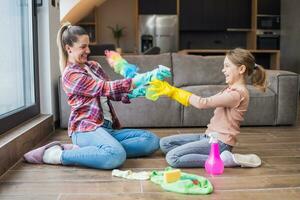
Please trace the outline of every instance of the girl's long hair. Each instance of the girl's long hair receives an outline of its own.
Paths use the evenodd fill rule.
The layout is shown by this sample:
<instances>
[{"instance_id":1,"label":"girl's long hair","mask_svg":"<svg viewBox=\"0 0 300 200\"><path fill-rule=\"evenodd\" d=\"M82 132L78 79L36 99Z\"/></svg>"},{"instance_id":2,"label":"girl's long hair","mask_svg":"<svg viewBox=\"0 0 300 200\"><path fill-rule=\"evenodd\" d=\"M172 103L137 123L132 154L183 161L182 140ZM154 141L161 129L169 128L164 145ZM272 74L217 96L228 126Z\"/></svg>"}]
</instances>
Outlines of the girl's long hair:
<instances>
[{"instance_id":1,"label":"girl's long hair","mask_svg":"<svg viewBox=\"0 0 300 200\"><path fill-rule=\"evenodd\" d=\"M232 62L236 65L239 66L244 65L246 68L246 75L251 77L251 81L253 85L254 86L260 90L263 91L267 90L266 89L266 72L264 68L262 66L255 63L255 59L251 52L245 49L237 48L228 51L226 55L230 60Z\"/></svg>"}]
</instances>

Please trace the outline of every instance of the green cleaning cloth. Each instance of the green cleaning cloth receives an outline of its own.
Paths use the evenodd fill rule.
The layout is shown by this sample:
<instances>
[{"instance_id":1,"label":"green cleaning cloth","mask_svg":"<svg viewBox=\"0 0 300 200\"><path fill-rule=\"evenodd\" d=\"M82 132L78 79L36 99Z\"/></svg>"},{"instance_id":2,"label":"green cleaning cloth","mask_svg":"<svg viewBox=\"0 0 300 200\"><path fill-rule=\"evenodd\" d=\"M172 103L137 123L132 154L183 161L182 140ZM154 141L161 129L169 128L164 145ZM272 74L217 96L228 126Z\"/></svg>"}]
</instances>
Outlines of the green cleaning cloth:
<instances>
[{"instance_id":1,"label":"green cleaning cloth","mask_svg":"<svg viewBox=\"0 0 300 200\"><path fill-rule=\"evenodd\" d=\"M150 176L150 180L155 183L160 185L164 190L178 193L187 194L208 194L212 193L213 189L213 186L209 180L201 176L196 175L187 173L181 172L181 176L179 180L175 182L171 183L168 183L164 182L164 171L152 171L152 172ZM166 170L171 170L171 168L166 168Z\"/></svg>"}]
</instances>

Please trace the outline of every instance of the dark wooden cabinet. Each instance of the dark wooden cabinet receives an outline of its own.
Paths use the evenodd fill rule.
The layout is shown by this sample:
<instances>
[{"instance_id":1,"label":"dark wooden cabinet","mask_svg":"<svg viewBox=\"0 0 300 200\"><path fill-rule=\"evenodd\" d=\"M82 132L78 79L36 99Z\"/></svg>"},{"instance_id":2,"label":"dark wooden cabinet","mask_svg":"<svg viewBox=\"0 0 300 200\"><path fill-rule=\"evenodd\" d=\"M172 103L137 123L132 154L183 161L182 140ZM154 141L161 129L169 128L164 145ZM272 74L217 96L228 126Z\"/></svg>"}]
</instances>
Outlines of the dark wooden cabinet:
<instances>
[{"instance_id":1,"label":"dark wooden cabinet","mask_svg":"<svg viewBox=\"0 0 300 200\"><path fill-rule=\"evenodd\" d=\"M203 24L204 22L203 18L204 14L202 11L202 1L198 0L181 0L180 3L179 20L180 30L186 31L201 30L201 28L200 24Z\"/></svg>"},{"instance_id":2,"label":"dark wooden cabinet","mask_svg":"<svg viewBox=\"0 0 300 200\"><path fill-rule=\"evenodd\" d=\"M251 29L251 7L252 1L250 0L227 0L227 11L228 9L227 16L227 20L226 24L227 28L246 29Z\"/></svg>"},{"instance_id":3,"label":"dark wooden cabinet","mask_svg":"<svg viewBox=\"0 0 300 200\"><path fill-rule=\"evenodd\" d=\"M280 0L257 0L258 15L280 15Z\"/></svg>"},{"instance_id":4,"label":"dark wooden cabinet","mask_svg":"<svg viewBox=\"0 0 300 200\"><path fill-rule=\"evenodd\" d=\"M195 31L218 30L226 30L226 20L225 18L226 14L226 10L224 9L227 0L222 1L216 0L181 0L180 3L179 22L180 20L180 30L189 31Z\"/></svg>"},{"instance_id":5,"label":"dark wooden cabinet","mask_svg":"<svg viewBox=\"0 0 300 200\"><path fill-rule=\"evenodd\" d=\"M225 30L229 28L251 28L251 0L188 0L180 0L180 12L179 16L180 24L180 30L187 31L221 31Z\"/></svg>"},{"instance_id":6,"label":"dark wooden cabinet","mask_svg":"<svg viewBox=\"0 0 300 200\"><path fill-rule=\"evenodd\" d=\"M200 24L201 28L204 30L226 30L227 27L226 24L227 8L226 10L227 4L227 0L221 0L223 1L217 0L202 0L202 5L201 10L203 14L202 18L203 16L202 24Z\"/></svg>"},{"instance_id":7,"label":"dark wooden cabinet","mask_svg":"<svg viewBox=\"0 0 300 200\"><path fill-rule=\"evenodd\" d=\"M262 48L261 46L266 46L270 49L278 49L279 33L275 32L275 35L267 35L266 30L273 31L273 29L280 30L280 12L281 0L179 0L179 43L180 49L229 49L237 47L252 49ZM261 60L267 56L261 54L259 60L263 63L265 63ZM277 42L269 43L268 42L276 40L275 37L278 38ZM262 42L268 43L267 45L262 45ZM262 36L257 36L258 34L262 34ZM255 19L257 23L253 23ZM277 55L275 59L279 59Z\"/></svg>"},{"instance_id":8,"label":"dark wooden cabinet","mask_svg":"<svg viewBox=\"0 0 300 200\"><path fill-rule=\"evenodd\" d=\"M246 32L228 31L181 31L180 34L179 45L179 49L231 49L237 47L246 48Z\"/></svg>"},{"instance_id":9,"label":"dark wooden cabinet","mask_svg":"<svg viewBox=\"0 0 300 200\"><path fill-rule=\"evenodd\" d=\"M143 15L150 14L157 14L166 15L164 14L171 15L176 15L177 13L177 0L139 0L138 3L138 13Z\"/></svg>"}]
</instances>

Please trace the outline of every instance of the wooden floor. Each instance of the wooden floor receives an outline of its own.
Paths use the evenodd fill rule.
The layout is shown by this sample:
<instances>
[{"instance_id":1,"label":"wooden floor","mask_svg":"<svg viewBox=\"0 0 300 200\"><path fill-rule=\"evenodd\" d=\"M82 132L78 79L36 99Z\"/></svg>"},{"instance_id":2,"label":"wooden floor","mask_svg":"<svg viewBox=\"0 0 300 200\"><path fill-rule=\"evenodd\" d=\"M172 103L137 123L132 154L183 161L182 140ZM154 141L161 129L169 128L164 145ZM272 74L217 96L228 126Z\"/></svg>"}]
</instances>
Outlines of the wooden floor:
<instances>
[{"instance_id":1,"label":"wooden floor","mask_svg":"<svg viewBox=\"0 0 300 200\"><path fill-rule=\"evenodd\" d=\"M131 181L111 176L111 171L88 169L77 167L56 166L48 165L33 165L24 163L20 160L16 165L0 178L0 200L12 199L61 200L92 200L107 199L115 200L124 199L137 199L141 200L150 199L160 200L175 199L240 199L300 199L300 123L298 119L298 123L294 126L274 127L243 127L240 137L240 145L234 149L235 152L244 153L255 153L259 155L263 162L261 167L252 169L242 168L226 168L223 175L214 177L207 175L203 169L183 169L183 171L207 177L214 184L214 191L211 195L189 196L167 192L163 190L157 185L149 181ZM121 169L130 169L134 171L138 171L158 169L164 169L167 165L160 151L150 157L135 159L128 159ZM150 129L161 137L164 136L181 133L194 133L203 132L203 128L173 128L171 129ZM65 130L57 130L50 140L61 140L70 143Z\"/></svg>"}]
</instances>

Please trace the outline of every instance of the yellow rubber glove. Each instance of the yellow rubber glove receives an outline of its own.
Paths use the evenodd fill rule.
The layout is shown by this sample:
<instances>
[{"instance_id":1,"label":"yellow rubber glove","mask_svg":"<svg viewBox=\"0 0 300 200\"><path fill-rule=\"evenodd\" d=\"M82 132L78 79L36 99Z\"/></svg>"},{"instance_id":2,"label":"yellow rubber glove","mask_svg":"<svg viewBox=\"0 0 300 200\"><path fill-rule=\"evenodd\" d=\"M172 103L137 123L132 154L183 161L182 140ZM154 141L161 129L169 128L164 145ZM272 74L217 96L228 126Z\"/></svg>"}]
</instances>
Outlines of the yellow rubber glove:
<instances>
[{"instance_id":1,"label":"yellow rubber glove","mask_svg":"<svg viewBox=\"0 0 300 200\"><path fill-rule=\"evenodd\" d=\"M147 90L150 95L147 95L147 92L146 94L146 98L147 96L152 100L156 100L159 96L164 95L165 95L177 101L183 105L185 106L189 106L189 99L192 94L192 93L175 87L170 85L168 82L159 80L155 80L150 82L150 85Z\"/></svg>"}]
</instances>

